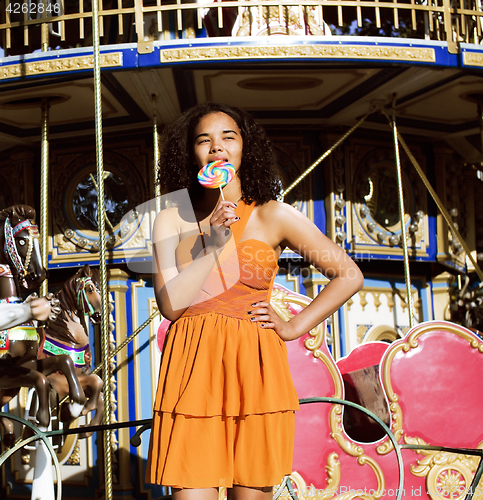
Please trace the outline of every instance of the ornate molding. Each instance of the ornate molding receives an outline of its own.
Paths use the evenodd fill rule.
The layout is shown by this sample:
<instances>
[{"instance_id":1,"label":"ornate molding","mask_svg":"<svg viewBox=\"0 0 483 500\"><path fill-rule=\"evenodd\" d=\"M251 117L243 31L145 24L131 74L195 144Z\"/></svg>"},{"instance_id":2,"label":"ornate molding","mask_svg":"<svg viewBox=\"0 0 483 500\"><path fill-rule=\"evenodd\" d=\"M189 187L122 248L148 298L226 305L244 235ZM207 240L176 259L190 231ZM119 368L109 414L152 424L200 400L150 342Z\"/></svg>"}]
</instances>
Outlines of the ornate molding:
<instances>
[{"instance_id":1,"label":"ornate molding","mask_svg":"<svg viewBox=\"0 0 483 500\"><path fill-rule=\"evenodd\" d=\"M225 46L191 47L175 49L165 49L160 51L161 63L174 62L180 62L200 60L233 59L248 59L259 58L263 59L276 58L295 58L348 59L371 60L401 60L415 62L436 62L435 52L433 48L399 47L392 46L388 47L359 45L343 45L328 44L324 45L301 45L259 46Z\"/></svg>"},{"instance_id":2,"label":"ornate molding","mask_svg":"<svg viewBox=\"0 0 483 500\"><path fill-rule=\"evenodd\" d=\"M463 52L463 63L466 65L476 66L480 66L483 67L483 53L479 52L480 53L472 52Z\"/></svg>"},{"instance_id":3,"label":"ornate molding","mask_svg":"<svg viewBox=\"0 0 483 500\"><path fill-rule=\"evenodd\" d=\"M444 500L450 498L457 500L465 498L467 490L470 486L479 464L479 457L470 455L450 453L444 451L420 450L416 452L424 457L409 466L412 474L418 477L426 478L426 489L431 500ZM427 445L425 441L420 438L405 436L404 440L406 444ZM481 498L481 486L478 484L475 498ZM479 443L478 448L482 449L483 443Z\"/></svg>"},{"instance_id":4,"label":"ornate molding","mask_svg":"<svg viewBox=\"0 0 483 500\"><path fill-rule=\"evenodd\" d=\"M91 69L94 67L94 55L85 55L76 57L62 58L2 66L0 66L0 80L22 77L33 76L44 74ZM117 67L123 65L123 56L122 52L100 54L100 67Z\"/></svg>"},{"instance_id":5,"label":"ornate molding","mask_svg":"<svg viewBox=\"0 0 483 500\"><path fill-rule=\"evenodd\" d=\"M289 321L293 317L293 313L290 310L288 304L294 304L300 307L305 308L311 301L310 299L301 295L296 295L285 290L274 288L272 290L270 303L279 316L285 321ZM324 339L325 331L325 322L318 325L309 332L309 336L305 341L304 345L308 350L315 351L321 346ZM328 363L325 364L329 367Z\"/></svg>"}]
</instances>

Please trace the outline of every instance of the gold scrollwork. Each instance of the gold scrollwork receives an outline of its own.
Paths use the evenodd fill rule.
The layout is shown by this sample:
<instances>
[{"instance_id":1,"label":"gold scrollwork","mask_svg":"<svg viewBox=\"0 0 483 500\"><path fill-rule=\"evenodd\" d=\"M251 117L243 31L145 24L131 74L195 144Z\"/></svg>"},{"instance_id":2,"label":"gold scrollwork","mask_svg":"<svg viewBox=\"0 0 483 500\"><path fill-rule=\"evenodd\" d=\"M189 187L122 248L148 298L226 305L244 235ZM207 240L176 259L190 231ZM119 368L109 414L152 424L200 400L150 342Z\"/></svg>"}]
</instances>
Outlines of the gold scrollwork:
<instances>
[{"instance_id":1,"label":"gold scrollwork","mask_svg":"<svg viewBox=\"0 0 483 500\"><path fill-rule=\"evenodd\" d=\"M462 454L449 453L444 451L422 450L418 450L417 453L425 457L410 466L410 470L412 474L418 477L426 477L426 487L429 497L433 500L446 500L450 498L453 500L461 500L465 498L479 464L480 457ZM427 444L422 438L405 436L404 440L406 444L426 445ZM480 483L473 493L473 498L477 499L481 499L483 495L482 487ZM478 448L482 448L483 443L479 443Z\"/></svg>"},{"instance_id":2,"label":"gold scrollwork","mask_svg":"<svg viewBox=\"0 0 483 500\"><path fill-rule=\"evenodd\" d=\"M465 65L479 66L483 66L483 54L479 53L471 52L465 52L467 51L463 52L463 61Z\"/></svg>"},{"instance_id":3,"label":"gold scrollwork","mask_svg":"<svg viewBox=\"0 0 483 500\"><path fill-rule=\"evenodd\" d=\"M68 459L66 460L66 464L69 465L80 465L81 463L81 457L80 442L77 440L76 442L72 452ZM77 436L73 436L76 438L77 439Z\"/></svg>"},{"instance_id":4,"label":"gold scrollwork","mask_svg":"<svg viewBox=\"0 0 483 500\"><path fill-rule=\"evenodd\" d=\"M361 457L364 453L364 449L353 442L347 440L343 434L342 421L342 405L333 405L330 411L329 419L331 431L331 436L337 443L342 450L347 454L356 457Z\"/></svg>"},{"instance_id":5,"label":"gold scrollwork","mask_svg":"<svg viewBox=\"0 0 483 500\"><path fill-rule=\"evenodd\" d=\"M177 62L199 60L254 58L328 58L384 60L399 60L425 62L435 62L435 49L413 47L409 48L399 47L363 46L356 45L352 46L326 45L315 45L265 46L241 46L229 47L221 46L199 47L189 47L181 49L165 49L160 51L161 62Z\"/></svg>"},{"instance_id":6,"label":"gold scrollwork","mask_svg":"<svg viewBox=\"0 0 483 500\"><path fill-rule=\"evenodd\" d=\"M368 464L375 470L378 483L377 489L367 492L367 489L354 489L343 494L337 495L340 485L341 475L340 462L336 453L332 453L328 455L326 468L328 477L325 489L317 488L313 485L307 485L302 476L297 472L292 472L290 479L292 483L292 487L297 498L301 500L309 499L312 500L351 500L356 498L363 500L375 500L381 497L384 493L384 480L381 471L372 459L366 457L362 457L358 460L361 465ZM291 498L286 488L278 498L286 500ZM279 486L274 487L275 492Z\"/></svg>"},{"instance_id":7,"label":"gold scrollwork","mask_svg":"<svg viewBox=\"0 0 483 500\"><path fill-rule=\"evenodd\" d=\"M288 304L291 303L300 306L305 307L312 301L308 298L300 295L290 294L288 291L277 288L273 288L271 296L271 305L280 317L285 321L290 320L293 316L292 312L289 309ZM324 339L325 331L325 323L323 323L310 330L309 335L304 344L307 349L313 351L317 349L321 346Z\"/></svg>"},{"instance_id":8,"label":"gold scrollwork","mask_svg":"<svg viewBox=\"0 0 483 500\"><path fill-rule=\"evenodd\" d=\"M28 62L20 64L7 65L0 68L0 80L25 76L31 76L43 74L89 69L93 68L94 64L94 59L93 55L81 56L55 59L38 62ZM122 66L123 62L123 56L122 52L115 52L117 53L100 54L100 67L113 67Z\"/></svg>"}]
</instances>

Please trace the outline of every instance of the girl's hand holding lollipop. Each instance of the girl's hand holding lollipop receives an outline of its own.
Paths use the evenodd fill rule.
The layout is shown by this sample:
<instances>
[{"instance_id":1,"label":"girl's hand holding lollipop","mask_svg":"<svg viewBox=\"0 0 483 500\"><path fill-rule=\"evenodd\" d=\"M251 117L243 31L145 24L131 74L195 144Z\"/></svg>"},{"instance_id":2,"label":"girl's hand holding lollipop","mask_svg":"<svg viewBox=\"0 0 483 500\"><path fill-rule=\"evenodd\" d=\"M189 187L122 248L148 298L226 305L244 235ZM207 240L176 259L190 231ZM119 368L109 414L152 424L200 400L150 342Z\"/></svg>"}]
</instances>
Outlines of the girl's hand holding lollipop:
<instances>
[{"instance_id":1,"label":"girl's hand holding lollipop","mask_svg":"<svg viewBox=\"0 0 483 500\"><path fill-rule=\"evenodd\" d=\"M201 169L198 174L198 180L203 187L214 189L219 188L223 201L224 199L222 188L232 180L235 174L235 169L233 165L222 160L217 160L208 164Z\"/></svg>"},{"instance_id":2,"label":"girl's hand holding lollipop","mask_svg":"<svg viewBox=\"0 0 483 500\"><path fill-rule=\"evenodd\" d=\"M225 201L223 194L222 188L232 180L235 174L235 169L233 165L223 160L216 160L204 166L198 173L198 180L203 187L214 189L219 188L222 200ZM225 223L231 219L224 219L220 226L213 226L214 231L214 243L216 247L222 247L226 242L230 234L230 231ZM219 230L223 227L227 228L222 232ZM238 218L231 220L231 223L235 222Z\"/></svg>"}]
</instances>

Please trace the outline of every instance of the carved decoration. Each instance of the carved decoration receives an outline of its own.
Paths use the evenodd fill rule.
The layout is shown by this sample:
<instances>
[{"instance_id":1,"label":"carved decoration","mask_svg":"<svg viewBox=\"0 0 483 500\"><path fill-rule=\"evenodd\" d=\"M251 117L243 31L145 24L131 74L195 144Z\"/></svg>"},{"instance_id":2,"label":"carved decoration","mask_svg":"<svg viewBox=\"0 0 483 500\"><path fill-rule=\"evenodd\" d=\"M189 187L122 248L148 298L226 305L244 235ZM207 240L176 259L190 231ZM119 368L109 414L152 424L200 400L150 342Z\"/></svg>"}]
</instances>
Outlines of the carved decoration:
<instances>
[{"instance_id":1,"label":"carved decoration","mask_svg":"<svg viewBox=\"0 0 483 500\"><path fill-rule=\"evenodd\" d=\"M271 305L277 313L284 321L288 321L293 317L293 313L289 308L289 302L301 308L305 307L310 303L310 299L301 295L290 294L285 290L274 286L271 297ZM324 339L325 328L325 324L319 324L309 332L309 337L305 342L305 347L309 350L313 351L317 349L321 346Z\"/></svg>"},{"instance_id":2,"label":"carved decoration","mask_svg":"<svg viewBox=\"0 0 483 500\"><path fill-rule=\"evenodd\" d=\"M407 294L405 291L398 288L394 288L388 289L376 287L363 287L365 288L357 293L360 299L360 305L363 311L368 304L367 295L368 293L372 295L374 299L373 302L377 312L382 304L380 297L384 296L386 297L387 307L391 313L396 305L395 301L395 297L398 296L400 300L400 305L403 312L405 312L407 308ZM413 288L411 292L417 321L422 317L421 311L422 303L417 290Z\"/></svg>"},{"instance_id":3,"label":"carved decoration","mask_svg":"<svg viewBox=\"0 0 483 500\"><path fill-rule=\"evenodd\" d=\"M52 249L52 261L57 262L77 261L81 253L84 260L94 261L98 258L99 240L96 211L97 195L95 176L95 152L86 153L57 152L51 164L53 180L52 211L53 222ZM138 214L133 209L149 198L148 188L145 181L148 176L147 167L147 156L141 144L126 144L118 147L113 146L105 151L104 158L105 171L108 178L105 182L106 199L109 203L108 218L113 220L106 221L106 244L111 256L117 258L124 258L128 254L144 251L144 258L151 255L150 240L153 214Z\"/></svg>"},{"instance_id":4,"label":"carved decoration","mask_svg":"<svg viewBox=\"0 0 483 500\"><path fill-rule=\"evenodd\" d=\"M432 500L446 500L449 498L456 500L460 500L466 497L466 492L471 484L479 464L480 457L472 455L456 454L443 451L419 450L417 453L424 456L424 458L411 465L410 470L413 475L426 478L426 489L429 495ZM422 438L404 436L405 444L424 445L428 445ZM474 493L473 498L481 500L483 491L479 485ZM479 450L483 447L483 442L478 445Z\"/></svg>"},{"instance_id":5,"label":"carved decoration","mask_svg":"<svg viewBox=\"0 0 483 500\"><path fill-rule=\"evenodd\" d=\"M372 326L373 325L358 325L357 328L357 342L358 344L362 343L362 341L364 337L367 332Z\"/></svg>"},{"instance_id":6,"label":"carved decoration","mask_svg":"<svg viewBox=\"0 0 483 500\"><path fill-rule=\"evenodd\" d=\"M483 66L483 54L475 52L470 52L464 51L463 54L463 63L466 65L479 66Z\"/></svg>"},{"instance_id":7,"label":"carved decoration","mask_svg":"<svg viewBox=\"0 0 483 500\"><path fill-rule=\"evenodd\" d=\"M401 227L397 195L396 169L393 149L387 146L376 146L357 145L357 152L352 158L353 179L352 203L354 242L356 251L367 250L388 253L401 253ZM412 169L403 169L403 186L406 212L404 222L409 234L409 246L420 255L426 255L426 248L428 244L427 213L425 193L423 184Z\"/></svg>"},{"instance_id":8,"label":"carved decoration","mask_svg":"<svg viewBox=\"0 0 483 500\"><path fill-rule=\"evenodd\" d=\"M81 462L81 454L80 445L79 441L77 441L72 452L72 453L65 463L68 465L79 465Z\"/></svg>"},{"instance_id":9,"label":"carved decoration","mask_svg":"<svg viewBox=\"0 0 483 500\"><path fill-rule=\"evenodd\" d=\"M63 58L59 58L35 62L28 62L20 64L16 64L0 66L0 80L22 77L33 76L37 76L41 74L49 74L61 72L76 71L90 69L94 68L94 59L93 55L86 55L77 57ZM110 67L117 67L123 65L123 56L122 52L115 52L117 53L100 54L100 66L105 68Z\"/></svg>"},{"instance_id":10,"label":"carved decoration","mask_svg":"<svg viewBox=\"0 0 483 500\"><path fill-rule=\"evenodd\" d=\"M314 6L306 6L303 11L297 6L273 6L260 6L244 8L241 15L237 19L232 32L232 36L255 36L278 35L331 35L330 28L322 21L319 23L316 19L318 12Z\"/></svg>"},{"instance_id":11,"label":"carved decoration","mask_svg":"<svg viewBox=\"0 0 483 500\"><path fill-rule=\"evenodd\" d=\"M471 213L468 206L468 200L473 187L466 176L464 166L461 159L454 154L448 153L448 149L437 149L435 157L435 167L440 174L436 179L436 183L440 199L451 215L453 223L463 238L467 240L471 235L472 228L470 227ZM442 215L438 214L437 218L438 246L438 252L437 259L444 264L462 271L466 270L465 253L461 244L443 219Z\"/></svg>"},{"instance_id":12,"label":"carved decoration","mask_svg":"<svg viewBox=\"0 0 483 500\"><path fill-rule=\"evenodd\" d=\"M392 46L388 47L356 45L339 45L319 44L321 45L243 46L230 46L190 47L179 49L165 49L160 51L161 63L201 60L249 59L260 58L266 59L273 58L310 58L376 60L391 60L435 63L435 50L430 48L400 47Z\"/></svg>"}]
</instances>

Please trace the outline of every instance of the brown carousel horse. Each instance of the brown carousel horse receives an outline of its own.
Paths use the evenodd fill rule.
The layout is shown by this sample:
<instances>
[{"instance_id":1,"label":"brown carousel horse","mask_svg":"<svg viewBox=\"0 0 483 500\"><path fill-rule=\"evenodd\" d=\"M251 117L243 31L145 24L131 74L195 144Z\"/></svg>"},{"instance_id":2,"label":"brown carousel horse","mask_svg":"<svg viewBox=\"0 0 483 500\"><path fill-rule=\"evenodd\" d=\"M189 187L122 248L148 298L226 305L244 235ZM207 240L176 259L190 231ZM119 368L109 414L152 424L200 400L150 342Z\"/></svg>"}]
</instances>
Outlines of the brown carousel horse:
<instances>
[{"instance_id":1,"label":"brown carousel horse","mask_svg":"<svg viewBox=\"0 0 483 500\"><path fill-rule=\"evenodd\" d=\"M74 364L69 356L64 355L38 360L40 337L32 322L0 332L0 409L17 395L21 387L35 387L38 399L38 410L36 416L39 426L47 428L50 421L49 394L50 386L47 376L60 370L67 378L70 398L75 408L74 412L80 412L85 403L85 395L76 375ZM16 205L0 211L0 300L4 303L20 303L21 288L34 291L46 277L46 271L41 265L38 228L35 223L35 209L25 205ZM3 418L5 428L4 443L6 444L13 439L13 426Z\"/></svg>"},{"instance_id":2,"label":"brown carousel horse","mask_svg":"<svg viewBox=\"0 0 483 500\"><path fill-rule=\"evenodd\" d=\"M101 423L103 418L103 409L102 380L97 374L91 374L91 356L87 326L85 320L85 314L89 316L91 323L98 324L101 318L100 312L101 304L99 277L99 271L85 264L77 273L64 283L63 288L55 294L60 304L61 311L56 320L49 322L44 328L45 339L41 359L62 354L70 356L74 363L77 375L87 398L87 402L82 411L83 416L95 409L96 413L89 425L97 425ZM60 373L54 373L47 377L61 399L69 393L68 380ZM60 419L68 423L72 418L62 410ZM80 434L79 437L88 437Z\"/></svg>"}]
</instances>

